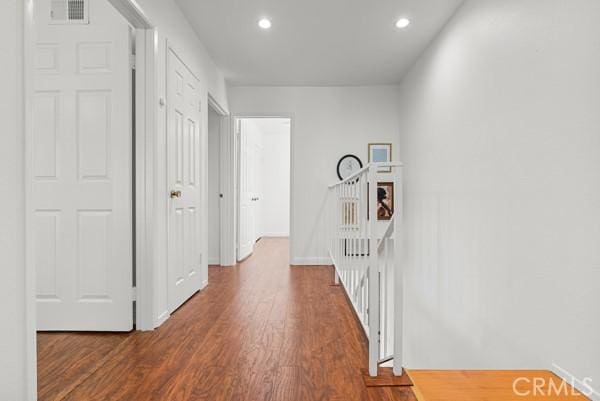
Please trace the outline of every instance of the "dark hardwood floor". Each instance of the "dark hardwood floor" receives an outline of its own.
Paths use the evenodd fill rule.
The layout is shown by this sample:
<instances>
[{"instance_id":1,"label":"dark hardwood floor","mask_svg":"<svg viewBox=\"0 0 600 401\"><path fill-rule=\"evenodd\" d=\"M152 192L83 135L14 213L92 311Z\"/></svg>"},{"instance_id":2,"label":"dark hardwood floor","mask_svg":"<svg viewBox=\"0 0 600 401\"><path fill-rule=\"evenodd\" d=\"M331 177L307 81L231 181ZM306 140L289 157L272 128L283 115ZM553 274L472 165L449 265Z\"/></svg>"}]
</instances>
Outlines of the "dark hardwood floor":
<instances>
[{"instance_id":1,"label":"dark hardwood floor","mask_svg":"<svg viewBox=\"0 0 600 401\"><path fill-rule=\"evenodd\" d=\"M209 267L209 286L189 300L164 325L152 332L134 332L125 334L39 333L38 341L39 401L60 400L122 400L291 401L356 401L416 400L410 389L405 387L364 387L362 371L367 365L366 342L340 287L332 286L332 272L330 267L288 267L288 240L265 238L259 242L254 255L234 268Z\"/></svg>"}]
</instances>

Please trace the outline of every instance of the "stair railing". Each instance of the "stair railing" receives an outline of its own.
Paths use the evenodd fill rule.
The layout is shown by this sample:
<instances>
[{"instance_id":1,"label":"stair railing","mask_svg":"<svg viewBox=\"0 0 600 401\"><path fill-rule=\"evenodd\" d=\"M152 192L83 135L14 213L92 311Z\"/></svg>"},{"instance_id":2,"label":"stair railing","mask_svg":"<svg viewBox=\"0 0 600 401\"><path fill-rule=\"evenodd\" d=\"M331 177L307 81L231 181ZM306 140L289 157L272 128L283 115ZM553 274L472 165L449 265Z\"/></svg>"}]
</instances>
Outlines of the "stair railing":
<instances>
[{"instance_id":1,"label":"stair railing","mask_svg":"<svg viewBox=\"0 0 600 401\"><path fill-rule=\"evenodd\" d=\"M402 205L401 163L372 163L339 182L328 187L326 227L327 246L335 271L335 281L342 285L368 340L368 357L369 373L372 377L377 375L378 364L393 361L393 372L398 375L402 374L401 348L402 320L402 276L400 260Z\"/></svg>"}]
</instances>

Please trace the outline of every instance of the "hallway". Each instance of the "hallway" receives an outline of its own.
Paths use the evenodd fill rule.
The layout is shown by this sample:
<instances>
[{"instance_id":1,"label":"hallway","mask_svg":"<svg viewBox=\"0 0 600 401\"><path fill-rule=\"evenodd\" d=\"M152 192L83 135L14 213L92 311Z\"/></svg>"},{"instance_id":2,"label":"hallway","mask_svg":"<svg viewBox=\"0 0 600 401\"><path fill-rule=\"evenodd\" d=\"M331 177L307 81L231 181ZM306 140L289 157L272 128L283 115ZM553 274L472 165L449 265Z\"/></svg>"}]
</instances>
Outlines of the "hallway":
<instances>
[{"instance_id":1,"label":"hallway","mask_svg":"<svg viewBox=\"0 0 600 401\"><path fill-rule=\"evenodd\" d=\"M129 334L84 334L40 333L38 339L39 399L43 401L58 400L187 400L336 401L415 400L410 388L365 388L361 372L367 365L366 343L341 287L332 286L332 273L330 267L288 267L288 239L266 238L258 242L254 255L233 268L210 267L209 272L209 286L185 303L164 325L152 332L133 332Z\"/></svg>"}]
</instances>

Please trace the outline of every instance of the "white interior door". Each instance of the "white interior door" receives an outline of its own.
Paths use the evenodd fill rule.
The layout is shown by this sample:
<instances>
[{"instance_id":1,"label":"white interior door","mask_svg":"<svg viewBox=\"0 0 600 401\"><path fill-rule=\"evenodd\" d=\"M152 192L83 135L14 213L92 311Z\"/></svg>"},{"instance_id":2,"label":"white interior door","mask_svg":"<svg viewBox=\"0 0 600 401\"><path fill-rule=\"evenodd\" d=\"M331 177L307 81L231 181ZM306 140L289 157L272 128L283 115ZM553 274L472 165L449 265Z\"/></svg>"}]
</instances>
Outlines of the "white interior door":
<instances>
[{"instance_id":1,"label":"white interior door","mask_svg":"<svg viewBox=\"0 0 600 401\"><path fill-rule=\"evenodd\" d=\"M239 224L239 232L238 261L239 261L249 256L253 251L254 242L252 230L253 222L253 203L254 195L251 189L251 182L252 171L251 152L248 145L249 136L241 132L239 140L240 144L240 201Z\"/></svg>"},{"instance_id":2,"label":"white interior door","mask_svg":"<svg viewBox=\"0 0 600 401\"><path fill-rule=\"evenodd\" d=\"M132 161L130 33L127 24L116 24L109 28L91 25L41 26L35 48L35 72L32 133L28 141L28 159L31 184L29 233L29 254L36 268L37 284L37 329L42 330L77 330L128 331L133 328L132 286Z\"/></svg>"},{"instance_id":3,"label":"white interior door","mask_svg":"<svg viewBox=\"0 0 600 401\"><path fill-rule=\"evenodd\" d=\"M201 210L200 167L201 144L200 139L200 94L197 80L170 47L168 53L167 100L167 152L168 174L169 201L168 224L168 272L169 278L168 294L169 310L173 311L201 288L202 281L200 273L202 258L200 215Z\"/></svg>"},{"instance_id":4,"label":"white interior door","mask_svg":"<svg viewBox=\"0 0 600 401\"><path fill-rule=\"evenodd\" d=\"M261 178L262 148L261 144L262 136L254 136L251 146L252 152L252 191L254 195L254 201L252 205L253 212L252 210L253 221L252 228L254 243L255 243L262 237L261 210L261 190L262 182Z\"/></svg>"},{"instance_id":5,"label":"white interior door","mask_svg":"<svg viewBox=\"0 0 600 401\"><path fill-rule=\"evenodd\" d=\"M258 212L259 192L258 188L259 156L260 149L259 144L258 135L251 130L245 130L242 123L242 131L240 135L240 200L239 223L239 240L238 261L247 257L253 252L255 243L259 236L258 229Z\"/></svg>"}]
</instances>

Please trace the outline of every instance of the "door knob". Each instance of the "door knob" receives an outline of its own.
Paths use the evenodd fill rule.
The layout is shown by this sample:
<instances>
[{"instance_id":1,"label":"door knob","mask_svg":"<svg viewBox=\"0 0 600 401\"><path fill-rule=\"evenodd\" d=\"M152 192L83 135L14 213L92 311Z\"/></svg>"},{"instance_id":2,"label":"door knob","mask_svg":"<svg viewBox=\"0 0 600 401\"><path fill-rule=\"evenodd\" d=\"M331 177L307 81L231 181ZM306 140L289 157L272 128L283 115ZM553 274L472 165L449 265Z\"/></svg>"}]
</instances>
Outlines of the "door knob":
<instances>
[{"instance_id":1,"label":"door knob","mask_svg":"<svg viewBox=\"0 0 600 401\"><path fill-rule=\"evenodd\" d=\"M175 191L173 189L170 193L170 198L172 198L172 199L181 197L181 191L179 190Z\"/></svg>"}]
</instances>

